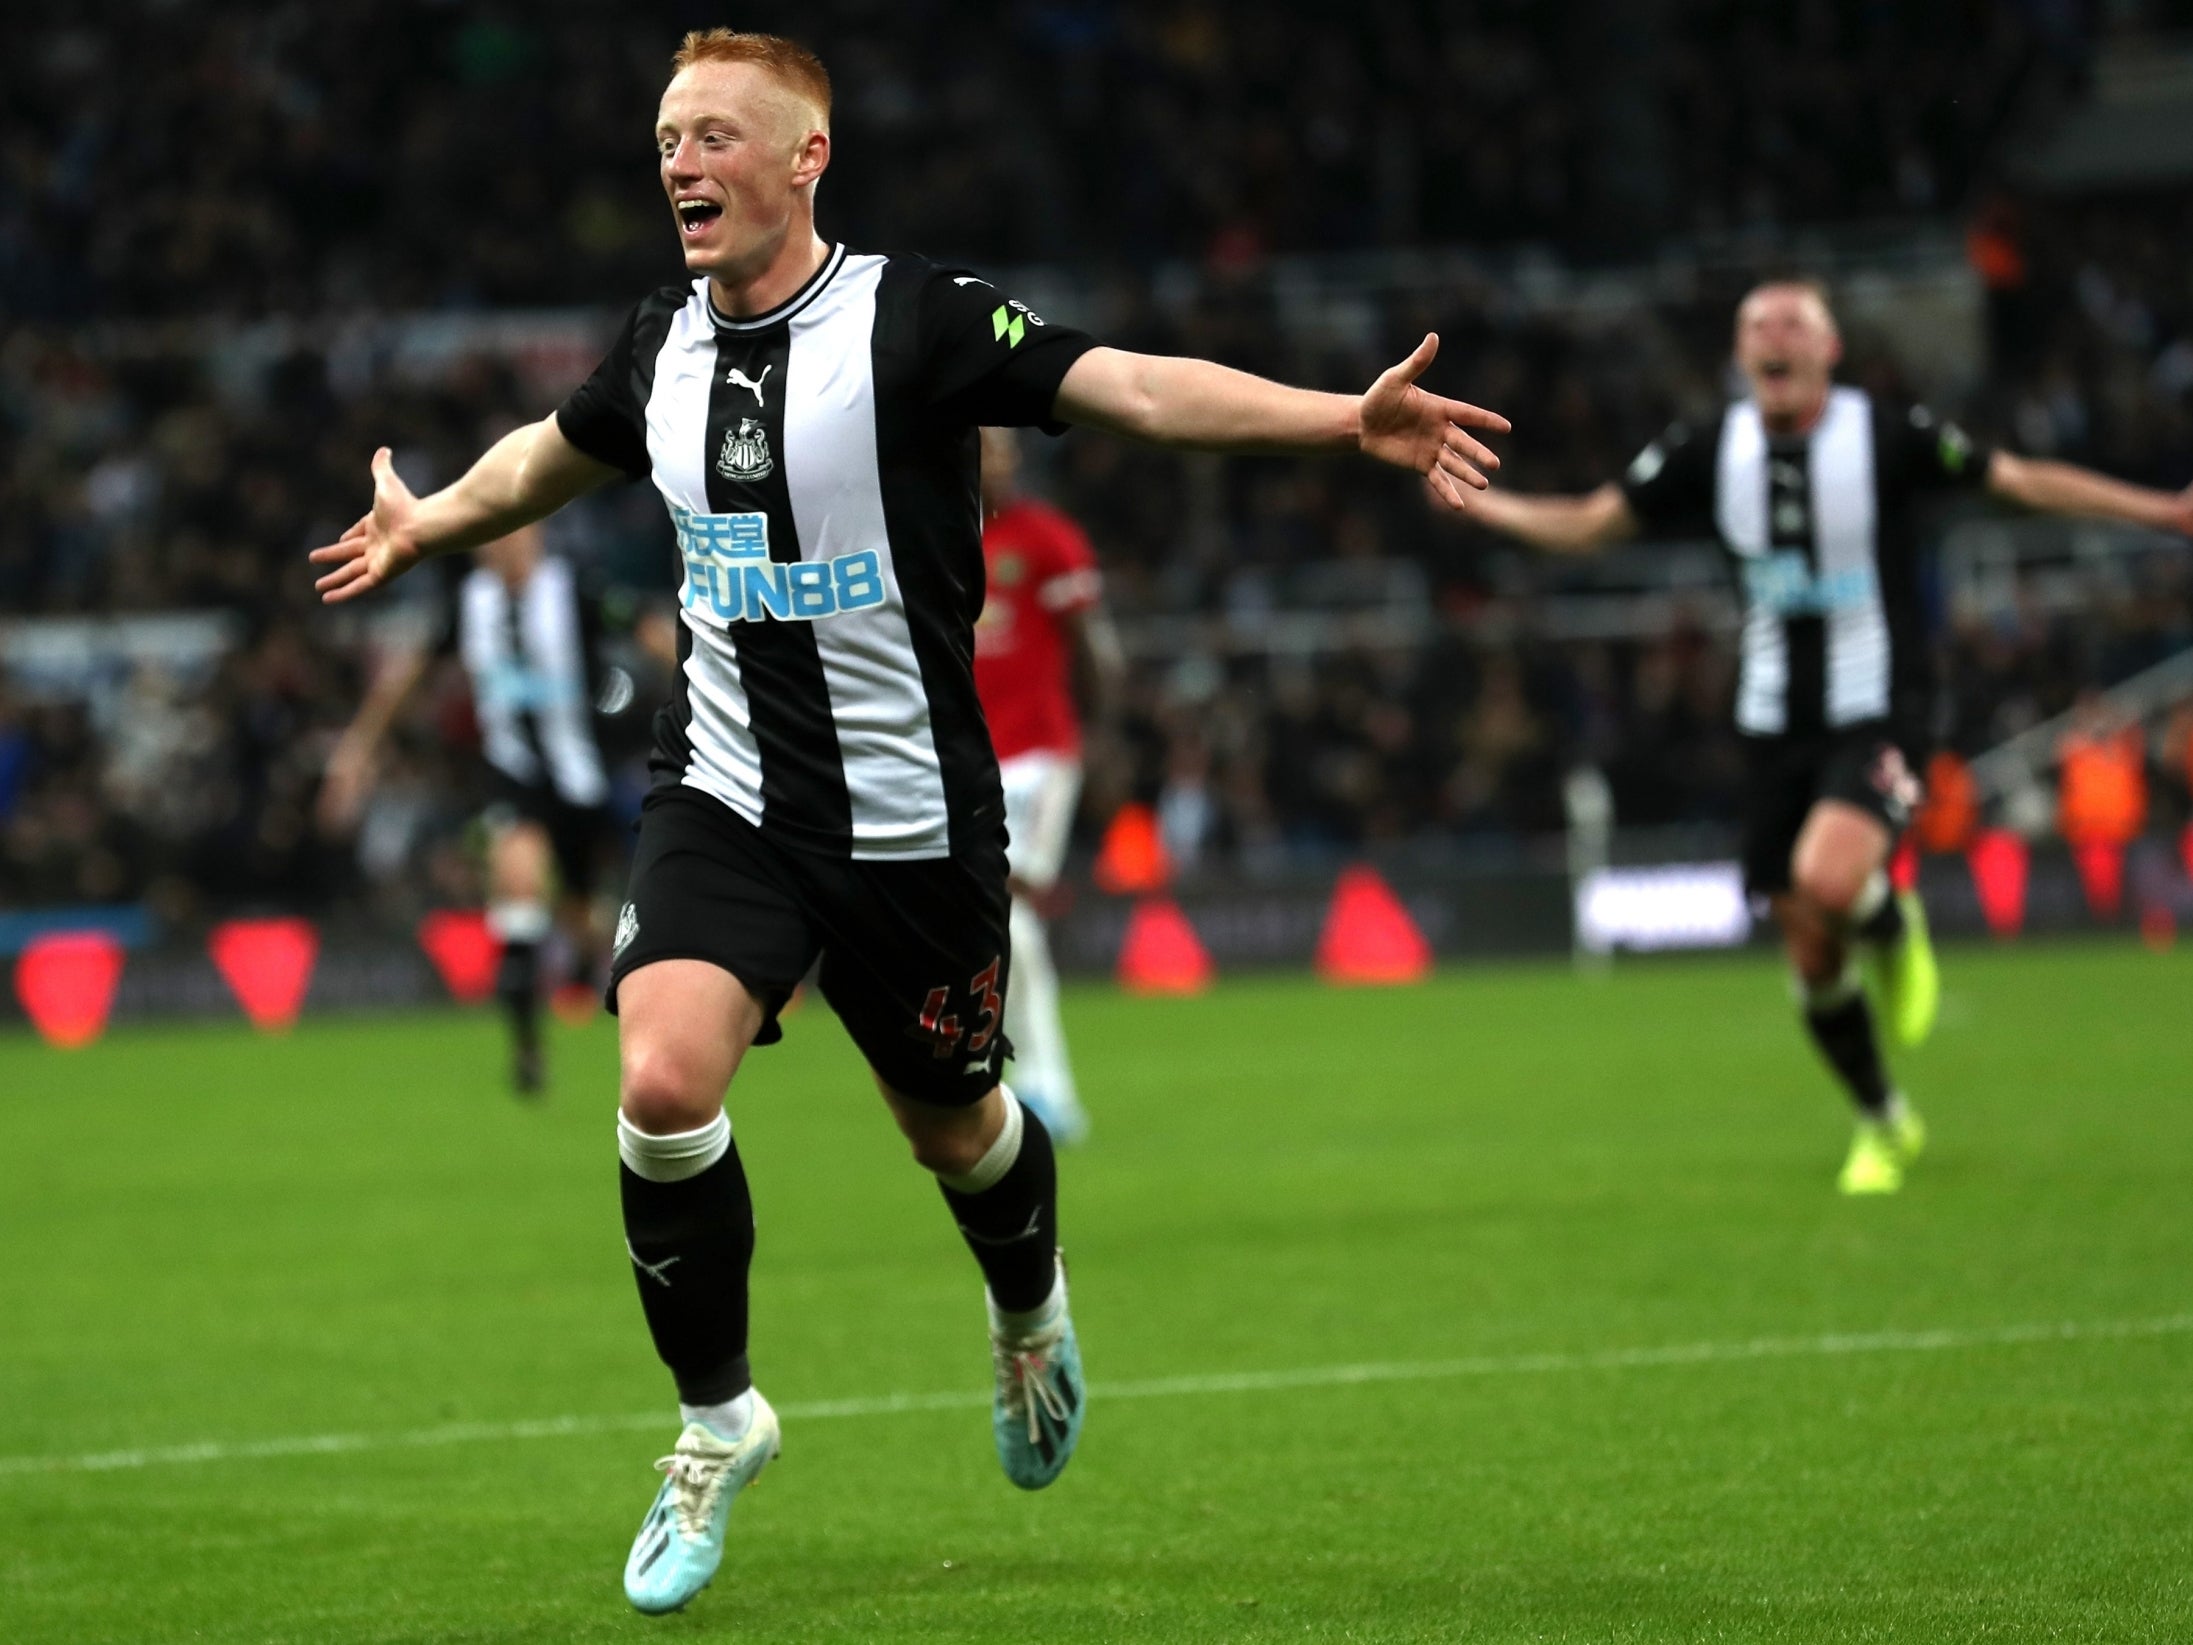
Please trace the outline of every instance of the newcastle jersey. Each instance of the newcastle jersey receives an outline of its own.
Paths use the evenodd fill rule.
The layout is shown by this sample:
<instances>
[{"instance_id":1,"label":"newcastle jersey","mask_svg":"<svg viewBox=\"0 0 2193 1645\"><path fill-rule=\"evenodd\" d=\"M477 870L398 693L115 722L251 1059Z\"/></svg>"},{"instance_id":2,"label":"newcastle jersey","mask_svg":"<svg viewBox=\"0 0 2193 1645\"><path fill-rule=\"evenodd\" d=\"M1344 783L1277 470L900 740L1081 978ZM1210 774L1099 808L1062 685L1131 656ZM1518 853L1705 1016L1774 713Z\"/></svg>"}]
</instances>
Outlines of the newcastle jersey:
<instances>
[{"instance_id":1,"label":"newcastle jersey","mask_svg":"<svg viewBox=\"0 0 2193 1645\"><path fill-rule=\"evenodd\" d=\"M1984 484L1989 454L1923 407L1891 408L1858 388L1837 387L1812 430L1788 437L1768 433L1754 401L1737 401L1701 429L1678 424L1638 455L1621 484L1631 509L1649 534L1713 533L1739 571L1743 617L1736 717L1739 730L1753 736L1800 735L1885 719L1924 727L1931 687L1921 593L1916 507L1927 492Z\"/></svg>"},{"instance_id":2,"label":"newcastle jersey","mask_svg":"<svg viewBox=\"0 0 2193 1645\"><path fill-rule=\"evenodd\" d=\"M484 756L497 770L524 787L546 789L571 806L590 808L607 804L611 790L597 734L596 716L602 675L598 655L603 626L599 604L582 586L570 562L552 555L543 557L515 593L500 575L482 566L467 573L457 589L456 618L444 644L458 653L471 683Z\"/></svg>"},{"instance_id":3,"label":"newcastle jersey","mask_svg":"<svg viewBox=\"0 0 2193 1645\"><path fill-rule=\"evenodd\" d=\"M655 293L635 307L603 363L557 412L562 433L582 452L654 482L668 507L680 551L681 668L674 696L656 720L655 780L699 789L786 843L854 858L940 858L999 829L1003 814L996 764L973 685L973 637L985 590L975 431L980 424L1049 427L1060 380L1094 340L1043 320L977 276L915 258L858 254L839 245L800 292L769 313L736 319L715 311L705 280Z\"/></svg>"}]
</instances>

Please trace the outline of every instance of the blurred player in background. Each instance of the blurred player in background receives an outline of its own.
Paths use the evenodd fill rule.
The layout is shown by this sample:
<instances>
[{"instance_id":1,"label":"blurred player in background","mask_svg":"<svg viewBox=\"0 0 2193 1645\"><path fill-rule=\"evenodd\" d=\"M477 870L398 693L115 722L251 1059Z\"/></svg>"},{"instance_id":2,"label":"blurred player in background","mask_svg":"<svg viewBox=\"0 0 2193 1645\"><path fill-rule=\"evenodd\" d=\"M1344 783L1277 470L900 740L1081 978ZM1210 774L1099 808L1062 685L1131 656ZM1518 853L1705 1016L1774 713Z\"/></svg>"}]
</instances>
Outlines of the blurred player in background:
<instances>
[{"instance_id":1,"label":"blurred player in background","mask_svg":"<svg viewBox=\"0 0 2193 1645\"><path fill-rule=\"evenodd\" d=\"M1047 1129L999 1080L1011 963L1003 791L973 681L973 628L983 602L978 427L1087 425L1165 446L1224 451L1355 453L1420 474L1455 508L1498 462L1466 429L1505 430L1506 419L1417 387L1438 348L1433 335L1359 396L1298 390L1199 360L1127 353L1037 315L978 276L910 256L855 252L816 233L814 196L832 155L828 72L794 41L718 29L686 36L657 112L658 176L691 279L638 302L597 370L555 413L504 437L448 488L417 498L378 451L372 509L336 542L313 551L325 600L364 595L427 559L500 537L613 480L651 478L669 509L684 563L676 693L657 718L654 775L612 955L610 999L620 1018L619 1183L634 1281L658 1353L676 1381L681 1431L625 1565L627 1599L651 1615L684 1607L719 1571L732 1501L780 1451L781 1425L754 1385L747 1347L754 1207L724 1099L748 1052L779 1038L785 999L811 966L983 1274L994 1375L992 1434L1001 1468L1022 1489L1049 1486L1073 1456L1087 1399L1058 1242L1057 1165Z\"/></svg>"},{"instance_id":2,"label":"blurred player in background","mask_svg":"<svg viewBox=\"0 0 2193 1645\"><path fill-rule=\"evenodd\" d=\"M1015 431L990 427L982 432L981 478L987 595L976 629L975 680L1000 767L1007 818L1013 987L1006 999L1005 1029L1012 1044L1012 1083L1016 1096L1044 1119L1055 1140L1068 1146L1086 1136L1089 1120L1079 1100L1059 1011L1057 974L1048 949L1044 905L1056 884L1077 810L1081 781L1082 721L1107 714L1124 668L1117 637L1101 608L1101 577L1085 534L1064 513L1017 490L1020 458Z\"/></svg>"},{"instance_id":3,"label":"blurred player in background","mask_svg":"<svg viewBox=\"0 0 2193 1645\"><path fill-rule=\"evenodd\" d=\"M1925 1139L1921 1121L1891 1080L1852 957L1865 950L1898 1041L1915 1046L1932 1030L1940 987L1917 896L1893 893L1885 866L1918 801L1933 700L1915 508L1927 494L1963 488L2044 512L2115 519L2159 530L2193 532L2193 489L2176 494L2124 483L2072 465L1984 449L1922 406L1892 405L1832 381L1842 344L1824 289L1808 281L1772 281L1750 292L1737 311L1734 353L1752 392L1696 429L1677 424L1637 456L1624 479L1579 497L1532 497L1491 491L1472 510L1482 522L1551 552L1584 552L1636 535L1715 534L1740 570L1743 616L1736 718L1747 752L1742 855L1747 889L1768 899L1795 973L1806 1029L1858 1108L1857 1130L1838 1183L1845 1194L1895 1192Z\"/></svg>"},{"instance_id":4,"label":"blurred player in background","mask_svg":"<svg viewBox=\"0 0 2193 1645\"><path fill-rule=\"evenodd\" d=\"M614 853L608 770L600 739L600 718L629 708L636 694L631 674L603 656L604 643L620 623L567 560L546 552L539 527L530 525L479 547L434 643L401 646L383 660L363 703L331 754L320 800L320 820L332 833L353 829L371 788L381 748L406 703L438 660L459 657L471 687L491 796L486 812L489 927L502 946L495 993L512 1031L512 1084L521 1095L537 1093L545 1075L539 1016L546 949L555 933L563 938L566 977L589 997L604 945L594 902L604 858ZM668 616L653 612L637 623L636 638L668 668L675 664Z\"/></svg>"}]
</instances>

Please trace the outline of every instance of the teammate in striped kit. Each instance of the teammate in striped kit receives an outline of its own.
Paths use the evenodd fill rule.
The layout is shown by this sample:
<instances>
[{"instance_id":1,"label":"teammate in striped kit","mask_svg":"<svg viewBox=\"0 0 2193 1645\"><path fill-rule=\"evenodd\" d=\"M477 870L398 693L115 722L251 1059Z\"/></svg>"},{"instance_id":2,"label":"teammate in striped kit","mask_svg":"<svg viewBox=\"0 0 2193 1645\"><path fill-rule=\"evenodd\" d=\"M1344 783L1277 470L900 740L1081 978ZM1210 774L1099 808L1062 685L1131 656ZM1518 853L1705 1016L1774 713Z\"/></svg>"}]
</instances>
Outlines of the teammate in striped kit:
<instances>
[{"instance_id":1,"label":"teammate in striped kit","mask_svg":"<svg viewBox=\"0 0 2193 1645\"><path fill-rule=\"evenodd\" d=\"M539 1011L543 946L560 930L575 978L590 978L607 933L595 931L593 895L612 836L609 778L598 731L602 714L621 712L633 697L633 679L603 656L610 627L601 600L567 559L546 552L538 527L528 526L477 549L477 566L459 583L438 645L402 645L384 660L358 712L332 750L318 805L322 825L340 833L354 827L370 788L382 741L438 656L457 655L469 678L491 796L486 812L489 925L502 947L495 991L513 1036L512 1083L521 1095L539 1091L544 1077ZM669 624L660 612L640 615L633 627L639 646L670 658Z\"/></svg>"},{"instance_id":2,"label":"teammate in striped kit","mask_svg":"<svg viewBox=\"0 0 2193 1645\"><path fill-rule=\"evenodd\" d=\"M1125 671L1116 636L1101 606L1101 576L1086 537L1064 513L1019 492L1019 450L1013 431L991 428L982 433L981 477L987 598L976 632L975 680L1000 769L1008 829L1011 959L1014 975L1004 1024L1013 1050L1013 1089L1062 1145L1080 1141L1089 1129L1068 1055L1042 904L1056 885L1082 785L1080 712L1077 700L1101 706Z\"/></svg>"},{"instance_id":3,"label":"teammate in striped kit","mask_svg":"<svg viewBox=\"0 0 2193 1645\"><path fill-rule=\"evenodd\" d=\"M1743 857L1747 887L1768 899L1784 939L1809 1033L1857 1106L1857 1130L1838 1183L1845 1194L1894 1192L1925 1141L1922 1123L1892 1083L1852 958L1867 952L1898 1041L1915 1046L1932 1030L1939 983L1917 896L1893 894L1885 865L1917 802L1932 700L1915 507L1926 494L1962 487L2040 511L2123 520L2161 530L2193 533L2193 488L2176 494L2123 483L2075 466L1985 449L1923 407L1896 406L1832 381L1841 341L1823 289L1807 281L1773 281L1750 292L1736 315L1736 360L1752 391L1702 428L1674 427L1639 454L1624 479L1577 498L1490 493L1472 511L1486 524L1553 552L1583 552L1635 535L1716 534L1740 573L1743 613L1736 720L1747 749Z\"/></svg>"},{"instance_id":4,"label":"teammate in striped kit","mask_svg":"<svg viewBox=\"0 0 2193 1645\"><path fill-rule=\"evenodd\" d=\"M1202 361L1126 354L1043 319L978 276L907 257L855 253L816 234L813 195L831 156L829 78L811 53L776 37L714 30L686 37L658 111L658 165L692 282L642 300L599 369L554 415L507 435L449 488L415 498L377 452L372 511L314 557L329 601L367 594L420 561L500 536L611 480L650 476L669 508L683 558L681 674L658 724L655 770L611 971L623 1066L618 1131L626 1238L650 1331L677 1384L685 1425L626 1565L626 1595L645 1612L680 1608L715 1575L732 1500L779 1449L777 1418L753 1387L746 1349L752 1206L723 1103L748 1047L777 1038L780 1007L819 954L821 989L861 1049L918 1162L932 1172L987 1282L999 1461L1016 1485L1045 1486L1067 1463L1083 1423L1084 1388L1057 1247L1056 1184L1050 1137L1001 1084L1009 902L1000 781L973 687L973 631L983 592L976 428L1088 425L1160 444L1218 451L1358 453L1420 474L1456 508L1497 462L1468 429L1505 430L1506 420L1415 386L1438 348L1432 336L1360 396L1299 391Z\"/></svg>"}]
</instances>

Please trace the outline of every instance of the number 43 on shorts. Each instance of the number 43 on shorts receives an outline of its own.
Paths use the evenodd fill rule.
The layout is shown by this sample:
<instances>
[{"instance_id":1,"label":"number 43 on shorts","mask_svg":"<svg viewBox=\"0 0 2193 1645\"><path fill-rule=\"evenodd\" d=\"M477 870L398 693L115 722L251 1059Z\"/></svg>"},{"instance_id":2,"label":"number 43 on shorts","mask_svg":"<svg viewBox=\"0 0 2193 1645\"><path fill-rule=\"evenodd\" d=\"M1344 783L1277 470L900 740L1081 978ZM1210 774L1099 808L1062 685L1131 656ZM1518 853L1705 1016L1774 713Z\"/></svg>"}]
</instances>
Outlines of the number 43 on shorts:
<instances>
[{"instance_id":1,"label":"number 43 on shorts","mask_svg":"<svg viewBox=\"0 0 2193 1645\"><path fill-rule=\"evenodd\" d=\"M997 989L1002 967L1002 957L995 957L967 983L960 1010L954 1010L953 990L949 985L930 988L923 1003L918 1024L906 1030L912 1038L930 1044L934 1058L948 1059L963 1050L968 1056L980 1056L994 1041L1002 1015L1002 998ZM973 1026L971 1032L959 1011L964 1010Z\"/></svg>"}]
</instances>

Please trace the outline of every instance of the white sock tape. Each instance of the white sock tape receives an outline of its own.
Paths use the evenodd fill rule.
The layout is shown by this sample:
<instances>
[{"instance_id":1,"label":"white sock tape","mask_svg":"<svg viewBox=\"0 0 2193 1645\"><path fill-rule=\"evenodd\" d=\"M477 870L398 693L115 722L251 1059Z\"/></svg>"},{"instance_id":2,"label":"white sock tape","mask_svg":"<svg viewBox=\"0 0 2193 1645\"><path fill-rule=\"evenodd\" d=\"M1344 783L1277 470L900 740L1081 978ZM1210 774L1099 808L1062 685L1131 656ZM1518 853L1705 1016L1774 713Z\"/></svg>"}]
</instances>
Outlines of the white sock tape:
<instances>
[{"instance_id":1,"label":"white sock tape","mask_svg":"<svg viewBox=\"0 0 2193 1645\"><path fill-rule=\"evenodd\" d=\"M1886 870L1876 869L1860 889L1849 910L1849 922L1854 925L1862 925L1871 920L1890 899L1893 889Z\"/></svg>"},{"instance_id":2,"label":"white sock tape","mask_svg":"<svg viewBox=\"0 0 2193 1645\"><path fill-rule=\"evenodd\" d=\"M938 1180L947 1187L962 1193L980 1193L995 1185L1013 1165L1019 1155L1024 1129L1023 1109L1009 1089L1001 1086L1000 1091L1005 1107L1005 1119L997 1138L983 1156L969 1172L961 1175L939 1174Z\"/></svg>"},{"instance_id":3,"label":"white sock tape","mask_svg":"<svg viewBox=\"0 0 2193 1645\"><path fill-rule=\"evenodd\" d=\"M655 1135L638 1130L620 1111L617 1127L619 1154L624 1164L642 1179L666 1183L684 1181L701 1173L725 1157L730 1148L731 1130L727 1115L720 1111L709 1124L691 1131Z\"/></svg>"},{"instance_id":4,"label":"white sock tape","mask_svg":"<svg viewBox=\"0 0 2193 1645\"><path fill-rule=\"evenodd\" d=\"M1797 976L1792 977L1793 992L1800 1005L1809 1011L1825 1011L1841 1006L1862 992L1862 980L1855 965L1849 963L1840 975L1824 984L1814 985Z\"/></svg>"},{"instance_id":5,"label":"white sock tape","mask_svg":"<svg viewBox=\"0 0 2193 1645\"><path fill-rule=\"evenodd\" d=\"M547 938L552 926L552 915L546 904L537 902L513 902L497 902L488 909L486 921L490 933L505 942L537 943Z\"/></svg>"}]
</instances>

